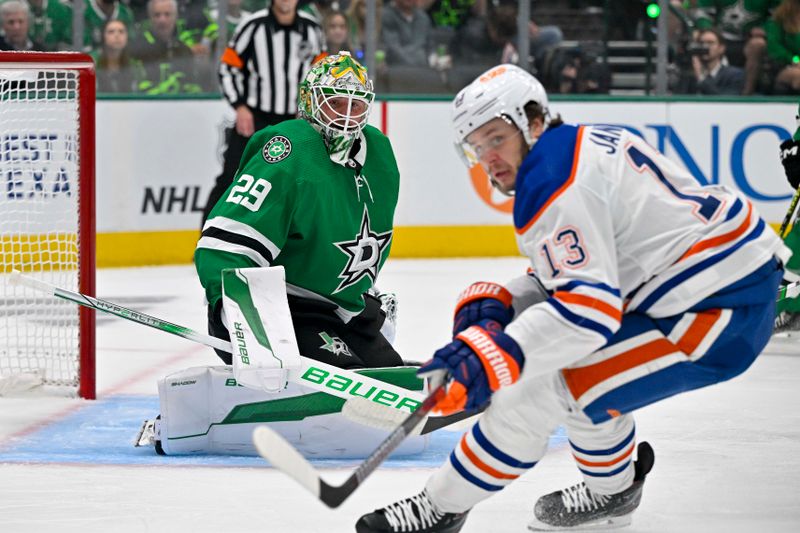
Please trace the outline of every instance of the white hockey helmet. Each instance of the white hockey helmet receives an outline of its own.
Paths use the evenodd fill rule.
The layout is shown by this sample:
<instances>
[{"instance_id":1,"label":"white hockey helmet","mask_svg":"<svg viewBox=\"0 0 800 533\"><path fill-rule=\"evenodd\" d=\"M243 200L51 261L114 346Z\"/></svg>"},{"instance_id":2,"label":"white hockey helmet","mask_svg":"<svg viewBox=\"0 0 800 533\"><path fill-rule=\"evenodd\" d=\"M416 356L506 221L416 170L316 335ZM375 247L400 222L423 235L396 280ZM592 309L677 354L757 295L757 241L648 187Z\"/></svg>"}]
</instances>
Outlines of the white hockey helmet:
<instances>
[{"instance_id":1,"label":"white hockey helmet","mask_svg":"<svg viewBox=\"0 0 800 533\"><path fill-rule=\"evenodd\" d=\"M495 118L503 118L513 124L521 131L528 146L533 146L534 140L530 134L529 121L524 108L530 101L539 104L544 112L545 122L549 120L548 99L544 86L532 75L514 64L502 64L486 71L458 93L453 102L453 124L457 137L457 143L459 150L466 158L469 167L479 162L466 141L466 137L478 128Z\"/></svg>"}]
</instances>

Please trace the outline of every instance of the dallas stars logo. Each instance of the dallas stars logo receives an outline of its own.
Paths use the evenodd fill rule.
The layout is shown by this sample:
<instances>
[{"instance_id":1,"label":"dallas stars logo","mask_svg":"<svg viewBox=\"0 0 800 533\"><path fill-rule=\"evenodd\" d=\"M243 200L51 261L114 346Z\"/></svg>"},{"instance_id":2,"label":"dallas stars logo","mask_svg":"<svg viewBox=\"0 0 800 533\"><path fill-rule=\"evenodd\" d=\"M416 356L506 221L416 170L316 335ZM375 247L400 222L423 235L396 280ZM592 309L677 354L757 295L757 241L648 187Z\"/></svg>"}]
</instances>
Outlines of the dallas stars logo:
<instances>
[{"instance_id":1,"label":"dallas stars logo","mask_svg":"<svg viewBox=\"0 0 800 533\"><path fill-rule=\"evenodd\" d=\"M271 138L266 144L263 149L262 154L265 160L269 163L276 163L286 158L291 152L292 148L289 139L280 135L278 135Z\"/></svg>"},{"instance_id":2,"label":"dallas stars logo","mask_svg":"<svg viewBox=\"0 0 800 533\"><path fill-rule=\"evenodd\" d=\"M374 282L377 276L379 263L384 252L388 247L392 237L392 230L380 234L373 232L370 228L369 214L365 204L359 232L352 241L344 241L333 244L348 256L348 262L338 277L342 279L334 293L339 292L357 283L362 277L367 276Z\"/></svg>"},{"instance_id":3,"label":"dallas stars logo","mask_svg":"<svg viewBox=\"0 0 800 533\"><path fill-rule=\"evenodd\" d=\"M323 331L318 334L326 343L319 347L336 355L352 356L346 343L338 337L331 337L327 332Z\"/></svg>"}]
</instances>

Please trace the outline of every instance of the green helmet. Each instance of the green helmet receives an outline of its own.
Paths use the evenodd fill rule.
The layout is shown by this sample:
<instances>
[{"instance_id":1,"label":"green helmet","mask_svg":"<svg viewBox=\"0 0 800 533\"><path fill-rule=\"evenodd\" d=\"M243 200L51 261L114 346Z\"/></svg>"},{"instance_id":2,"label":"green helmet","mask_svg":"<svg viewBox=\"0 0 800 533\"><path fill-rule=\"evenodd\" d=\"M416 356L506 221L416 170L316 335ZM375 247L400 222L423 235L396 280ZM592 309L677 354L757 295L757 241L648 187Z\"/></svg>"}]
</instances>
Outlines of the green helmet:
<instances>
[{"instance_id":1,"label":"green helmet","mask_svg":"<svg viewBox=\"0 0 800 533\"><path fill-rule=\"evenodd\" d=\"M366 124L374 97L373 86L368 77L366 69L346 51L324 57L313 64L309 72L299 86L298 101L299 115L317 129L323 136L330 156L333 161L342 164L348 160L351 148Z\"/></svg>"}]
</instances>

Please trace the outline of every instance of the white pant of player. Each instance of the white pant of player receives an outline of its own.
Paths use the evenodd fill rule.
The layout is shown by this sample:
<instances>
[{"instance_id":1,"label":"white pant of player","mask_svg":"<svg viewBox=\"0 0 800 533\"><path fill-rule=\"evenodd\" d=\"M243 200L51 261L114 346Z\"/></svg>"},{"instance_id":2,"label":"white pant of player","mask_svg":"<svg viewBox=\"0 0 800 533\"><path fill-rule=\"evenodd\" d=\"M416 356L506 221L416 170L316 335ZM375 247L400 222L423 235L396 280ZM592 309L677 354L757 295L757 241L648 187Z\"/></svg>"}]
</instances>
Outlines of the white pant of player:
<instances>
[{"instance_id":1,"label":"white pant of player","mask_svg":"<svg viewBox=\"0 0 800 533\"><path fill-rule=\"evenodd\" d=\"M594 492L602 494L613 494L623 491L632 484L634 475L633 452L635 445L635 432L633 416L623 415L599 424L593 424L575 404L565 386L560 371L550 374L524 379L494 394L490 406L470 431L466 433L446 462L428 481L426 487L431 499L443 512L463 513L503 488L536 464L546 453L549 437L561 423L566 427L570 445L578 467L588 487Z\"/></svg>"}]
</instances>

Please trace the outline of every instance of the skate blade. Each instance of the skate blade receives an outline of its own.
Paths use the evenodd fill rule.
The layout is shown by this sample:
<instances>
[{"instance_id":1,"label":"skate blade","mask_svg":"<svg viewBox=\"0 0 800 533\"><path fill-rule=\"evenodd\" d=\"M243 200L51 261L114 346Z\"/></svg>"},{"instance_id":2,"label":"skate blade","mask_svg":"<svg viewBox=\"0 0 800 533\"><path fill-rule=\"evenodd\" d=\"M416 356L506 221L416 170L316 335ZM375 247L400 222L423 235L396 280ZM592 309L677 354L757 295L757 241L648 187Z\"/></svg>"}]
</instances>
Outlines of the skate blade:
<instances>
[{"instance_id":1,"label":"skate blade","mask_svg":"<svg viewBox=\"0 0 800 533\"><path fill-rule=\"evenodd\" d=\"M544 523L535 518L532 522L528 524L529 531L586 531L584 530L597 531L615 529L629 526L632 522L632 513L626 515L615 517L607 517L587 522L583 524L563 527Z\"/></svg>"},{"instance_id":2,"label":"skate blade","mask_svg":"<svg viewBox=\"0 0 800 533\"><path fill-rule=\"evenodd\" d=\"M153 446L155 443L155 420L145 420L134 441L134 447Z\"/></svg>"}]
</instances>

